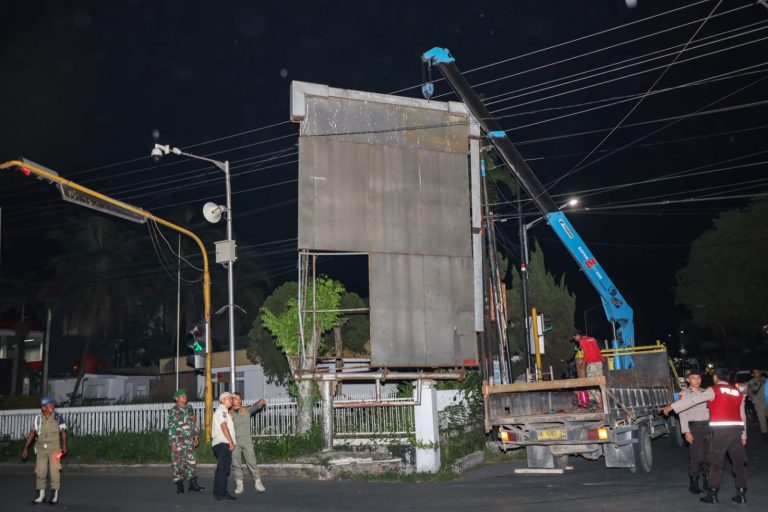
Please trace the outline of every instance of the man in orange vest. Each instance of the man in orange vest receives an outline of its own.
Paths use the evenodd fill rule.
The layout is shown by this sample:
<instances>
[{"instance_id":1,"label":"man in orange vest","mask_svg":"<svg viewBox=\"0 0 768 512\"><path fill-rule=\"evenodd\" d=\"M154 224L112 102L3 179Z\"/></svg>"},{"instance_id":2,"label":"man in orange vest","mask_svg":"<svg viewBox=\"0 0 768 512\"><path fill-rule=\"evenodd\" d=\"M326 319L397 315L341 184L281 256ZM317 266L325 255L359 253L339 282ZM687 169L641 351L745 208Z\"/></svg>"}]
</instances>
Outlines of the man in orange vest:
<instances>
[{"instance_id":1,"label":"man in orange vest","mask_svg":"<svg viewBox=\"0 0 768 512\"><path fill-rule=\"evenodd\" d=\"M673 411L678 413L706 401L710 412L709 424L711 431L710 444L707 459L709 470L709 476L707 494L699 500L705 503L716 504L724 466L726 454L731 458L737 493L731 499L738 504L746 504L747 476L745 447L747 440L744 399L738 388L728 383L729 371L725 368L718 368L713 375L714 385L698 395L691 395L663 408L663 412L666 416Z\"/></svg>"}]
</instances>

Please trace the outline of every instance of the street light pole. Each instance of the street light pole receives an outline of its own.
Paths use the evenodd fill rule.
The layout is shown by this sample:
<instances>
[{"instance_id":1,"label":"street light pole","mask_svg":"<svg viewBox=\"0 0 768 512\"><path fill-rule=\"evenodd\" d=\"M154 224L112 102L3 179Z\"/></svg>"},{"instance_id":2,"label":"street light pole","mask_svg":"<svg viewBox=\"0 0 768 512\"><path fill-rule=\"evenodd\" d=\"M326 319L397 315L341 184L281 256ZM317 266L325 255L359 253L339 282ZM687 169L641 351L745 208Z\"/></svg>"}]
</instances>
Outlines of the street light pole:
<instances>
[{"instance_id":1,"label":"street light pole","mask_svg":"<svg viewBox=\"0 0 768 512\"><path fill-rule=\"evenodd\" d=\"M228 274L228 305L229 327L230 355L230 392L236 392L235 343L234 314L234 275L233 270L235 258L235 243L233 238L232 221L231 194L229 162L225 160L221 168L225 174L226 194L226 215L227 221L226 234L228 244L232 251L230 260L226 263Z\"/></svg>"},{"instance_id":2,"label":"street light pole","mask_svg":"<svg viewBox=\"0 0 768 512\"><path fill-rule=\"evenodd\" d=\"M529 311L528 297L529 299L528 286L528 274L527 269L529 261L528 250L527 229L522 220L522 205L519 196L520 187L518 185L518 207L519 235L521 246L521 262L520 266L522 289L523 313L523 321L524 343L526 358L526 368L531 368L531 362L530 337L528 321Z\"/></svg>"},{"instance_id":3,"label":"street light pole","mask_svg":"<svg viewBox=\"0 0 768 512\"><path fill-rule=\"evenodd\" d=\"M523 297L523 305L524 309L523 322L525 337L527 363L527 367L531 369L531 351L530 347L531 341L528 319L531 312L529 305L528 271L529 259L529 248L527 232L531 228L546 218L542 216L526 224L522 224L522 207L518 197L518 213L519 227L520 231L519 235L521 246L521 277ZM560 206L557 210L561 210L569 206L575 206L579 202L577 198L573 198ZM531 318L531 323L538 321L534 318ZM539 340L534 340L534 346Z\"/></svg>"},{"instance_id":4,"label":"street light pole","mask_svg":"<svg viewBox=\"0 0 768 512\"><path fill-rule=\"evenodd\" d=\"M229 160L220 161L184 152L178 148L167 145L155 144L151 154L157 162L164 155L171 153L181 156L185 156L191 159L204 161L213 164L225 174L226 204L223 212L226 216L226 241L217 243L217 249L220 243L225 246L221 252L216 250L216 262L226 265L228 273L228 304L227 304L229 324L230 378L230 384L229 388L231 392L236 392L235 340L234 317L234 279L233 266L236 259L236 244L233 238L230 175ZM211 347L208 346L207 365L211 366L210 353ZM217 222L218 217L211 221Z\"/></svg>"}]
</instances>

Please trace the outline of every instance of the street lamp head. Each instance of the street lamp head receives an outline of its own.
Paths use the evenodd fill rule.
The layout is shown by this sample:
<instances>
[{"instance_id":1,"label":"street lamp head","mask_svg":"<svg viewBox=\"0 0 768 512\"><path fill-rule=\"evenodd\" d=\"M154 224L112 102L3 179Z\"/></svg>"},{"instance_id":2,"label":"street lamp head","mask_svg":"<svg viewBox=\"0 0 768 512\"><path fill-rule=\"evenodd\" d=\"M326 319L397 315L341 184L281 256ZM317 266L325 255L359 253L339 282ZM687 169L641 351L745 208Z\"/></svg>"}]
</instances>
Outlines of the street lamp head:
<instances>
[{"instance_id":1,"label":"street lamp head","mask_svg":"<svg viewBox=\"0 0 768 512\"><path fill-rule=\"evenodd\" d=\"M155 163L159 163L163 155L163 153L156 147L154 148L153 148L151 152L151 156L153 159Z\"/></svg>"},{"instance_id":2,"label":"street lamp head","mask_svg":"<svg viewBox=\"0 0 768 512\"><path fill-rule=\"evenodd\" d=\"M579 204L579 199L577 198L572 198L567 201L558 207L558 210L562 210L568 207L573 207Z\"/></svg>"},{"instance_id":3,"label":"street lamp head","mask_svg":"<svg viewBox=\"0 0 768 512\"><path fill-rule=\"evenodd\" d=\"M168 145L164 146L159 144L155 144L151 152L151 156L155 163L159 163L163 155L167 154L171 151Z\"/></svg>"}]
</instances>

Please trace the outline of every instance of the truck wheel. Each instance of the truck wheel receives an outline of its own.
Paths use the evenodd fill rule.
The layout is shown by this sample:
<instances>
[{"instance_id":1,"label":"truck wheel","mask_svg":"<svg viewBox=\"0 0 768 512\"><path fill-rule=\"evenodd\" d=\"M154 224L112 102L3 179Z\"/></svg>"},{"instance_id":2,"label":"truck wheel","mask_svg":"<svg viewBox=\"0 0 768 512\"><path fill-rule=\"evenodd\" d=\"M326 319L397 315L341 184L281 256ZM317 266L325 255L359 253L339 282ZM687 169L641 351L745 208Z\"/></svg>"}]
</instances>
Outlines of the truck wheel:
<instances>
[{"instance_id":1,"label":"truck wheel","mask_svg":"<svg viewBox=\"0 0 768 512\"><path fill-rule=\"evenodd\" d=\"M681 430L679 419L671 415L667 420L667 427L671 444L676 447L682 447L684 444L684 439Z\"/></svg>"},{"instance_id":2,"label":"truck wheel","mask_svg":"<svg viewBox=\"0 0 768 512\"><path fill-rule=\"evenodd\" d=\"M568 455L564 455L554 456L553 454L554 468L557 469L566 469L567 465L568 465L569 457Z\"/></svg>"},{"instance_id":3,"label":"truck wheel","mask_svg":"<svg viewBox=\"0 0 768 512\"><path fill-rule=\"evenodd\" d=\"M653 458L649 428L646 423L638 424L637 437L638 442L633 445L633 449L635 462L635 467L644 473L648 473L652 470Z\"/></svg>"}]
</instances>

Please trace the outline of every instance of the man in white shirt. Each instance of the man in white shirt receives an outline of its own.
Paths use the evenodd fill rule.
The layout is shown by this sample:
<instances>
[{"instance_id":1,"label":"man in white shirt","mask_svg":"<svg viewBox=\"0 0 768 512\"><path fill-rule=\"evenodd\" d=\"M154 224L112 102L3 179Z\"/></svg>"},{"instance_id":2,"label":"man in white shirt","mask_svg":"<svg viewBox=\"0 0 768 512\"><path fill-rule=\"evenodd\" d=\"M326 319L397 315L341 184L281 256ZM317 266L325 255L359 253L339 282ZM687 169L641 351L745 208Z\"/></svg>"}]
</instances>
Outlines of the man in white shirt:
<instances>
[{"instance_id":1,"label":"man in white shirt","mask_svg":"<svg viewBox=\"0 0 768 512\"><path fill-rule=\"evenodd\" d=\"M219 405L213 415L212 448L217 461L217 465L214 476L214 499L218 501L225 500L235 500L236 498L228 493L227 488L232 461L232 453L235 448L235 432L232 419L228 412L232 402L232 394L224 391L219 398Z\"/></svg>"}]
</instances>

